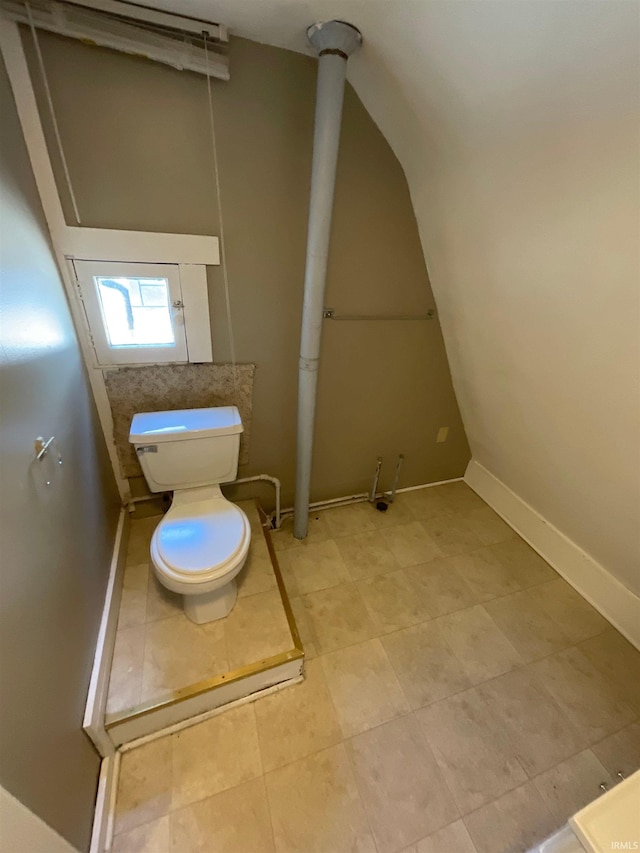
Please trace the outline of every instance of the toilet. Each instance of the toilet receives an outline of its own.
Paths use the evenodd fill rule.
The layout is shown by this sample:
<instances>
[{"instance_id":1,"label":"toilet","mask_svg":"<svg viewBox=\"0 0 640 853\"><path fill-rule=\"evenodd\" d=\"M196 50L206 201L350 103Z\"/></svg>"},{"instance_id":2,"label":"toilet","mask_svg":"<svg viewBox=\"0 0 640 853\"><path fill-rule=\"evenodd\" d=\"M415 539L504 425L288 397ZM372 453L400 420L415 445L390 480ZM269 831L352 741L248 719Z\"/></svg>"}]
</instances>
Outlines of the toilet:
<instances>
[{"instance_id":1,"label":"toilet","mask_svg":"<svg viewBox=\"0 0 640 853\"><path fill-rule=\"evenodd\" d=\"M234 606L237 593L235 579L246 561L251 537L250 523L244 512L223 496L219 485L236 480L242 423L236 406L139 413L132 418L129 440L134 446L149 488L153 492L173 491L172 505L153 533L150 549L151 564L160 583L171 591L181 594L186 615L191 621L201 624L226 617Z\"/></svg>"}]
</instances>

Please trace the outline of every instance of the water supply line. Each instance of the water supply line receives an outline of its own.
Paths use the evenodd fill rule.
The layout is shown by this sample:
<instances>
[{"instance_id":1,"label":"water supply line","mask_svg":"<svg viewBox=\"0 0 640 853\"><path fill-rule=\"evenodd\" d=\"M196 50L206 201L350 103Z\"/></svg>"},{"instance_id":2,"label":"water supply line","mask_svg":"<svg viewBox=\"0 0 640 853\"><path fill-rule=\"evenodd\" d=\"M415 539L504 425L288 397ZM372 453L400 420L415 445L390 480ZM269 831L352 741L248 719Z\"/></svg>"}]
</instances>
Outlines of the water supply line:
<instances>
[{"instance_id":1,"label":"water supply line","mask_svg":"<svg viewBox=\"0 0 640 853\"><path fill-rule=\"evenodd\" d=\"M299 367L298 400L296 487L294 519L294 536L301 540L307 536L317 383L329 243L347 61L363 40L360 32L350 24L336 20L312 25L307 31L307 38L319 55L315 116L312 169L304 289Z\"/></svg>"},{"instance_id":2,"label":"water supply line","mask_svg":"<svg viewBox=\"0 0 640 853\"><path fill-rule=\"evenodd\" d=\"M265 474L260 474L252 476L238 479L227 485L236 485L259 481L266 481L271 483L275 489L275 502L274 523L274 528L279 529L281 525L281 483L279 479L273 476Z\"/></svg>"},{"instance_id":3,"label":"water supply line","mask_svg":"<svg viewBox=\"0 0 640 853\"><path fill-rule=\"evenodd\" d=\"M375 471L371 490L369 496L369 500L371 503L375 502L377 495L379 479L382 466L383 462L383 457L379 456L377 458Z\"/></svg>"}]
</instances>

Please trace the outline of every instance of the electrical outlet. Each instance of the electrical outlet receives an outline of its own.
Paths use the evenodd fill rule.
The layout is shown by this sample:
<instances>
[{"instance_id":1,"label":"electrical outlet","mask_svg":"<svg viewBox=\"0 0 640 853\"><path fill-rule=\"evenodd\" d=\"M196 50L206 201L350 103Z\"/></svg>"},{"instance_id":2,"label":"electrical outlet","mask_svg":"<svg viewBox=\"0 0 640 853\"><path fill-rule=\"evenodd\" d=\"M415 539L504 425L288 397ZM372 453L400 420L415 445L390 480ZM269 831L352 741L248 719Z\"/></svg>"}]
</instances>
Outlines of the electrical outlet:
<instances>
[{"instance_id":1,"label":"electrical outlet","mask_svg":"<svg viewBox=\"0 0 640 853\"><path fill-rule=\"evenodd\" d=\"M447 426L445 427L441 427L438 431L436 439L436 443L443 443L447 441L449 431L449 427Z\"/></svg>"}]
</instances>

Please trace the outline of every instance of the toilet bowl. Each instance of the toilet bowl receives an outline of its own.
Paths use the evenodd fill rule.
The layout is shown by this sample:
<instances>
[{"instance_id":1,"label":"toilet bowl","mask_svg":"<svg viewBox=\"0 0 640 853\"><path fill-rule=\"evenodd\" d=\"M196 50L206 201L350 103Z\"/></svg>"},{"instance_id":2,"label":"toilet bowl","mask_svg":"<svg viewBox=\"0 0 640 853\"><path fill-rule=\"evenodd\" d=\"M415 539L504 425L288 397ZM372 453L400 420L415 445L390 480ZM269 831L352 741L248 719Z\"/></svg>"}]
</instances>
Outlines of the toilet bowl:
<instances>
[{"instance_id":1,"label":"toilet bowl","mask_svg":"<svg viewBox=\"0 0 640 853\"><path fill-rule=\"evenodd\" d=\"M251 535L249 522L244 512L225 498L218 486L176 491L172 505L155 530L151 540L150 555L154 572L160 583L170 590L182 595L185 614L193 621L200 624L226 617L234 605L237 593L235 579L246 561Z\"/></svg>"},{"instance_id":2,"label":"toilet bowl","mask_svg":"<svg viewBox=\"0 0 640 853\"><path fill-rule=\"evenodd\" d=\"M229 614L236 600L236 577L245 563L251 539L250 525L244 511L224 498L219 484L233 482L237 474L240 440L243 429L238 409L234 406L184 410L138 413L133 416L129 439L134 446L147 483L153 493L173 491L172 505L155 530L151 541L150 556L155 575L163 586L183 596L184 611L188 618L199 624L223 618Z\"/></svg>"}]
</instances>

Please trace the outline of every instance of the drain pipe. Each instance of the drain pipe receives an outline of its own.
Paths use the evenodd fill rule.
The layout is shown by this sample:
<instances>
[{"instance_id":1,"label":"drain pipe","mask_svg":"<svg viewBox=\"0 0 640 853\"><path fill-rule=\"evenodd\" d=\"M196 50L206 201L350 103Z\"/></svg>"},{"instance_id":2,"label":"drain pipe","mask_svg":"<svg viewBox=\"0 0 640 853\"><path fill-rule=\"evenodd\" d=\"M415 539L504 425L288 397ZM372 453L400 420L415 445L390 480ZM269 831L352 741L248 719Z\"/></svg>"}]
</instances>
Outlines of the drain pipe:
<instances>
[{"instance_id":1,"label":"drain pipe","mask_svg":"<svg viewBox=\"0 0 640 853\"><path fill-rule=\"evenodd\" d=\"M330 21L311 26L307 31L307 38L319 54L311 184L299 366L296 488L294 518L294 536L302 540L307 535L316 397L325 284L344 91L347 59L361 44L361 34L354 26L341 21Z\"/></svg>"}]
</instances>

